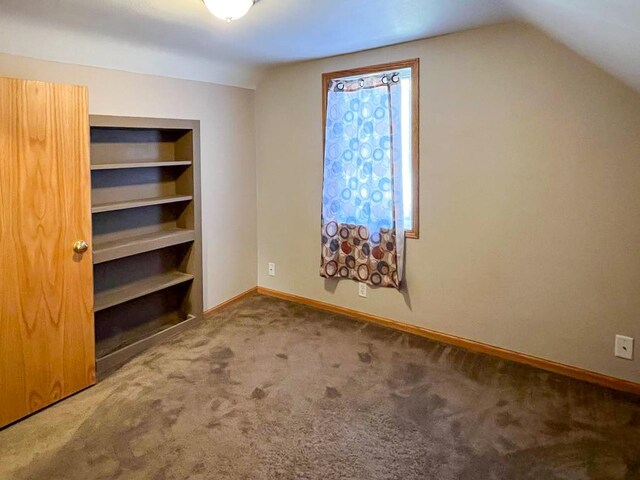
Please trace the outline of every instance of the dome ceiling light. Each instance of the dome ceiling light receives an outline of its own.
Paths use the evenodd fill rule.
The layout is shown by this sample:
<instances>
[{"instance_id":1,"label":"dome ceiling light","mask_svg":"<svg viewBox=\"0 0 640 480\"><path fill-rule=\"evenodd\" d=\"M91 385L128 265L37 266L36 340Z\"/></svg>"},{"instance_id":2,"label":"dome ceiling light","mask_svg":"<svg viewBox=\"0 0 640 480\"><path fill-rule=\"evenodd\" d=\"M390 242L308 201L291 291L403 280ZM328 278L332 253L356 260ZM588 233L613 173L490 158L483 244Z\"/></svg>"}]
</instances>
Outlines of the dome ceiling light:
<instances>
[{"instance_id":1,"label":"dome ceiling light","mask_svg":"<svg viewBox=\"0 0 640 480\"><path fill-rule=\"evenodd\" d=\"M213 15L229 23L232 21L243 17L258 0L204 0L204 3Z\"/></svg>"}]
</instances>

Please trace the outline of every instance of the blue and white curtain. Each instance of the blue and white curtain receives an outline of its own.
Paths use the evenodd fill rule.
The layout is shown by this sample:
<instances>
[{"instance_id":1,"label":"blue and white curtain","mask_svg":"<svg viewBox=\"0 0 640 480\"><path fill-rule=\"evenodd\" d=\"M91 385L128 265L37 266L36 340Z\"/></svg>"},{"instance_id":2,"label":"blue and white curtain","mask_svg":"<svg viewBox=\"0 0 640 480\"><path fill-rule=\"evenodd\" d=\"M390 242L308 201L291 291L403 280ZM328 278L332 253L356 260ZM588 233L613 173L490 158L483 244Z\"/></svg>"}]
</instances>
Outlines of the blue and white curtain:
<instances>
[{"instance_id":1,"label":"blue and white curtain","mask_svg":"<svg viewBox=\"0 0 640 480\"><path fill-rule=\"evenodd\" d=\"M384 74L352 79L334 80L329 87L327 102L322 207L322 233L321 276L329 278L349 278L373 285L399 288L402 280L404 259L404 218L402 200L402 153L400 76L396 74Z\"/></svg>"}]
</instances>

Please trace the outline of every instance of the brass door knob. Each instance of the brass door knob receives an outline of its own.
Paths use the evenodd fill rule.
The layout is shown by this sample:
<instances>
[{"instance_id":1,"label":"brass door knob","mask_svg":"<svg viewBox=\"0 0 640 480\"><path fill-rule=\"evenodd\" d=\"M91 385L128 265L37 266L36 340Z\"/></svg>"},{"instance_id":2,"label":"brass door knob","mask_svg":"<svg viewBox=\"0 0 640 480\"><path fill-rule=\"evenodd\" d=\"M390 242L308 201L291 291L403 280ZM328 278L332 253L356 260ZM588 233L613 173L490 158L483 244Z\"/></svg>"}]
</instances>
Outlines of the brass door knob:
<instances>
[{"instance_id":1,"label":"brass door knob","mask_svg":"<svg viewBox=\"0 0 640 480\"><path fill-rule=\"evenodd\" d=\"M88 250L89 246L86 241L82 240L78 240L80 241L75 242L73 246L73 249L75 253L82 254L84 253Z\"/></svg>"}]
</instances>

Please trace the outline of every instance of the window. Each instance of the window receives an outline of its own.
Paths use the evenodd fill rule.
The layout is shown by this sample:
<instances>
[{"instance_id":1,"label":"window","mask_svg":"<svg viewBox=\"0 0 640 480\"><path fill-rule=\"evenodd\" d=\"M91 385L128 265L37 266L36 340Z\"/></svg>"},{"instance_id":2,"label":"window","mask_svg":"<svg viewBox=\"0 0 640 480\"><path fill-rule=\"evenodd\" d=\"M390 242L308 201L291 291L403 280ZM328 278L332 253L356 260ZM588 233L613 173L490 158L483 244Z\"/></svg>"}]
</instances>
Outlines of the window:
<instances>
[{"instance_id":1,"label":"window","mask_svg":"<svg viewBox=\"0 0 640 480\"><path fill-rule=\"evenodd\" d=\"M404 61L356 69L323 74L323 139L325 138L327 101L328 90L335 80L351 81L373 75L378 75L387 73L392 74L396 73L400 75L401 89L401 106L400 119L402 126L403 201L405 233L406 238L419 238L419 91L419 59Z\"/></svg>"}]
</instances>

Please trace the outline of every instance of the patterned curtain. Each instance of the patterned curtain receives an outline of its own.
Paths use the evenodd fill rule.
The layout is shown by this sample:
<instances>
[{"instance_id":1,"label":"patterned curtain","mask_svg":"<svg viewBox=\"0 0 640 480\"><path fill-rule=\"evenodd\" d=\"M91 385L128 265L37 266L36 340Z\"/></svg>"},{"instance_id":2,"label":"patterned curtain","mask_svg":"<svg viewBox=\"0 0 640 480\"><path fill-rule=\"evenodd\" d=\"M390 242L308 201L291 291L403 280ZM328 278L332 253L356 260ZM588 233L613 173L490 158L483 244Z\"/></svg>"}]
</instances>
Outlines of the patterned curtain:
<instances>
[{"instance_id":1,"label":"patterned curtain","mask_svg":"<svg viewBox=\"0 0 640 480\"><path fill-rule=\"evenodd\" d=\"M404 235L402 195L402 152L400 110L401 112L400 77L396 74L385 74L350 80L336 80L330 85L327 102L322 209L322 247L320 275L327 278L349 278L372 285L399 288L402 280L404 256Z\"/></svg>"}]
</instances>

